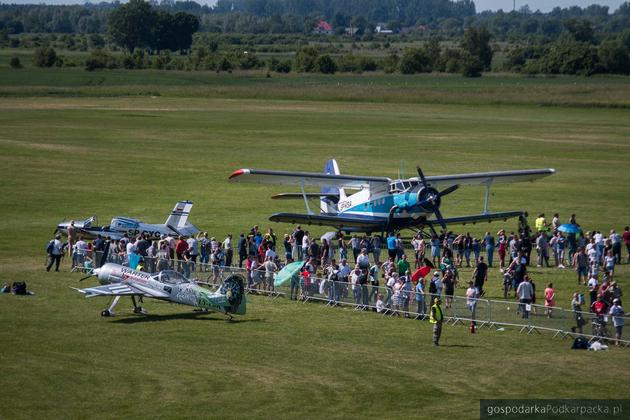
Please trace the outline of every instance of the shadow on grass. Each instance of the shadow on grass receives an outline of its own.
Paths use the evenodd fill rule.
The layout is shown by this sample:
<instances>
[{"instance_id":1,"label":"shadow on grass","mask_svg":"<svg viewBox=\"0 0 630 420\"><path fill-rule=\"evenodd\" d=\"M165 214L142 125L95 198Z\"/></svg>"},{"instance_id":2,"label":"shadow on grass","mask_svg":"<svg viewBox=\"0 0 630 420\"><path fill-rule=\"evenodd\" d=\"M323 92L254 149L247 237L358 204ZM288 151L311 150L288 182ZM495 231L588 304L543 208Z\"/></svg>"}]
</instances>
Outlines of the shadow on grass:
<instances>
[{"instance_id":1,"label":"shadow on grass","mask_svg":"<svg viewBox=\"0 0 630 420\"><path fill-rule=\"evenodd\" d=\"M440 344L439 348L440 347L459 348L471 348L476 347L472 345L462 344Z\"/></svg>"},{"instance_id":2,"label":"shadow on grass","mask_svg":"<svg viewBox=\"0 0 630 420\"><path fill-rule=\"evenodd\" d=\"M147 322L155 322L177 320L217 321L228 322L238 324L236 323L259 322L264 322L264 319L240 319L235 317L231 321L227 318L220 314L207 312L192 312L188 313L164 314L133 315L123 318L114 320L113 323L127 324L131 324ZM216 315L214 316L207 316L209 315Z\"/></svg>"}]
</instances>

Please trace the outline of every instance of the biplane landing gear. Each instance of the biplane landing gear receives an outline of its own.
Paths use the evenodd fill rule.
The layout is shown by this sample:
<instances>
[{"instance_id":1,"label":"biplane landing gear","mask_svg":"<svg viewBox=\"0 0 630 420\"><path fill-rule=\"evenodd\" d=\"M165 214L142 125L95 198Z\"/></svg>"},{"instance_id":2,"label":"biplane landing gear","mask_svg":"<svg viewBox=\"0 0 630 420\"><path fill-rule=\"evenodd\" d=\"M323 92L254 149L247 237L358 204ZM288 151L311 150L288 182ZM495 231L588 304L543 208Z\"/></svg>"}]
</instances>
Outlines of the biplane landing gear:
<instances>
[{"instance_id":1,"label":"biplane landing gear","mask_svg":"<svg viewBox=\"0 0 630 420\"><path fill-rule=\"evenodd\" d=\"M116 296L109 307L101 312L101 316L104 317L109 317L114 316L113 308L114 309L120 299L120 296Z\"/></svg>"}]
</instances>

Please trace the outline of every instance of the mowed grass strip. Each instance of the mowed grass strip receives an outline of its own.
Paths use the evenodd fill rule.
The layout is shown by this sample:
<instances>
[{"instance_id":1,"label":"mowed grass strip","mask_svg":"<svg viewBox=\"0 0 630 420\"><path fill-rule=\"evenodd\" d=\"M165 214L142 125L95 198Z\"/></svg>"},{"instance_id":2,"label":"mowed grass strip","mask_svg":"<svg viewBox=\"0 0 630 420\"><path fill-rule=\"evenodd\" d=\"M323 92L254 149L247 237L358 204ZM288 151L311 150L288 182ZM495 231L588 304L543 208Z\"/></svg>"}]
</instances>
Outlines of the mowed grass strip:
<instances>
[{"instance_id":1,"label":"mowed grass strip","mask_svg":"<svg viewBox=\"0 0 630 420\"><path fill-rule=\"evenodd\" d=\"M269 195L298 189L227 183L227 175L241 167L321 171L326 159L336 157L343 173L397 177L403 159L407 177L418 162L428 174L543 167L556 167L557 174L534 183L495 187L491 210L525 209L534 214L560 212L565 221L572 212L586 229L619 229L628 224L625 197L630 179L625 167L630 121L626 109L591 109L521 105L431 104L380 103L378 96L364 102L277 99L273 92L263 99L213 96L34 97L17 85L18 96L0 98L0 215L0 281L26 280L36 295L28 297L0 296L1 316L2 389L15 390L0 397L5 417L186 417L191 416L252 417L410 417L430 415L469 418L477 415L479 397L622 398L623 392L600 384L629 381L628 352L617 348L606 354L569 351L570 342L543 336L483 330L471 336L466 326L445 327L442 348L430 346L430 324L306 304L253 297L242 323L226 324L219 315L193 315L189 308L158 302L145 304L153 316L142 318L129 315L130 302L121 302L119 318L101 320L99 313L108 300L87 299L69 288L95 284L93 280L78 284L79 274L61 273L44 273L44 248L56 223L63 218L82 218L97 214L104 225L115 215L133 216L149 222L163 222L176 200L190 199L195 202L190 221L219 238L244 231L254 224L268 227L267 216L276 211L304 211L302 202L273 202ZM572 270L532 269L540 295L547 281L556 284L559 306L567 307L573 290L578 290ZM446 217L482 211L483 189L463 187L442 203ZM516 229L515 221L452 228L480 235L486 230ZM500 272L492 269L487 296L502 297ZM586 374L592 364L616 366L594 379ZM625 265L616 273L624 289L628 271ZM279 235L292 227L276 224L274 228ZM462 269L462 279L470 278L471 269ZM125 89L105 86L104 92Z\"/></svg>"}]
</instances>

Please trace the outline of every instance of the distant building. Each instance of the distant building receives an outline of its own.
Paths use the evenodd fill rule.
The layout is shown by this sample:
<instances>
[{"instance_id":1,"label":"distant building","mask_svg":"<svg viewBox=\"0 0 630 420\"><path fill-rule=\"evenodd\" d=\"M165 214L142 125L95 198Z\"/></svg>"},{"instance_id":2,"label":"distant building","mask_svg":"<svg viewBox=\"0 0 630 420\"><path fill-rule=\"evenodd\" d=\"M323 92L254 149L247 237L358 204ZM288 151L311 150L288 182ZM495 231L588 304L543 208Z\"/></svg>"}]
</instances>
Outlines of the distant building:
<instances>
[{"instance_id":1,"label":"distant building","mask_svg":"<svg viewBox=\"0 0 630 420\"><path fill-rule=\"evenodd\" d=\"M359 30L359 28L357 27L346 27L345 29L345 33L352 36L356 34Z\"/></svg>"},{"instance_id":2,"label":"distant building","mask_svg":"<svg viewBox=\"0 0 630 420\"><path fill-rule=\"evenodd\" d=\"M327 22L323 20L320 20L313 29L313 33L315 34L319 34L332 35L333 33L333 29L331 25Z\"/></svg>"},{"instance_id":3,"label":"distant building","mask_svg":"<svg viewBox=\"0 0 630 420\"><path fill-rule=\"evenodd\" d=\"M378 34L383 34L385 35L392 34L395 32L392 30L387 28L385 23L378 23L376 27L375 28L375 32Z\"/></svg>"}]
</instances>

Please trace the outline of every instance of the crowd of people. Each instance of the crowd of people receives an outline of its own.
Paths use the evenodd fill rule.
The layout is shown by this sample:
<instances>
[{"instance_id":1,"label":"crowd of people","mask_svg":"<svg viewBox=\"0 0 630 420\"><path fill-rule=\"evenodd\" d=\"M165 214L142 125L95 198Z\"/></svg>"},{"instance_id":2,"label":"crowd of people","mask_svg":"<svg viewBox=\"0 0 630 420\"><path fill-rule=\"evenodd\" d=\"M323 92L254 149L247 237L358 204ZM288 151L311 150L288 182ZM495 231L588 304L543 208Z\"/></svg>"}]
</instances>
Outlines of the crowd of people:
<instances>
[{"instance_id":1,"label":"crowd of people","mask_svg":"<svg viewBox=\"0 0 630 420\"><path fill-rule=\"evenodd\" d=\"M285 265L294 261L305 261L299 276L291 280L290 299L303 299L314 293L325 294L333 304L350 295L357 307L408 316L411 303L415 302L414 312L424 315L435 297L444 298L445 308L450 308L460 278L458 267L475 267L465 295L474 316L474 302L485 295L484 285L496 258L504 280L504 299L512 292L519 301L519 313L525 318L529 316L531 305L536 305L536 285L527 269L532 265L563 268L572 267L577 272L577 285L588 287L591 311L597 314L619 314L622 292L614 277L615 267L622 263L622 245L626 245L626 263L630 263L630 229L626 226L622 235L613 230L606 236L600 231L567 233L561 232L559 215L555 214L550 224L540 213L533 231L526 225L520 225L518 232L506 232L503 228L494 235L487 231L481 238L445 231L425 238L421 233L414 235L407 244L399 233L389 233L385 238L378 235L345 235L340 232L329 232L317 238L299 225L279 239L271 227L264 234L257 224L234 241L230 233L220 241L204 232L192 237L165 235L153 240L147 235L117 239L98 237L90 242L69 230L67 243L62 243L59 234L48 245L48 270L55 266L56 271L66 250L71 250L72 266L91 268L103 261L131 264L148 272L175 269L188 276L197 271L210 271L213 279L219 282L221 271L226 267L237 266L246 270L248 286L253 290L272 291L274 275ZM556 301L553 284L549 282L543 294L547 317L552 316ZM583 295L578 289L572 307L578 314L585 303L578 298ZM414 276L414 271L424 267L434 274L427 280L422 276ZM573 214L568 222L579 227ZM583 328L576 314L577 330ZM406 247L412 250L412 257L408 258ZM535 250L535 262L531 257Z\"/></svg>"}]
</instances>

